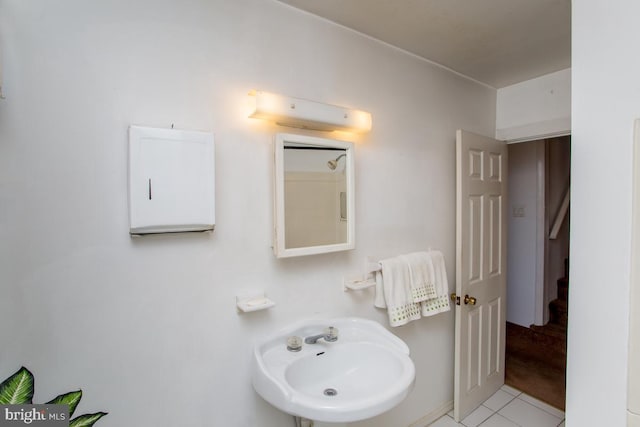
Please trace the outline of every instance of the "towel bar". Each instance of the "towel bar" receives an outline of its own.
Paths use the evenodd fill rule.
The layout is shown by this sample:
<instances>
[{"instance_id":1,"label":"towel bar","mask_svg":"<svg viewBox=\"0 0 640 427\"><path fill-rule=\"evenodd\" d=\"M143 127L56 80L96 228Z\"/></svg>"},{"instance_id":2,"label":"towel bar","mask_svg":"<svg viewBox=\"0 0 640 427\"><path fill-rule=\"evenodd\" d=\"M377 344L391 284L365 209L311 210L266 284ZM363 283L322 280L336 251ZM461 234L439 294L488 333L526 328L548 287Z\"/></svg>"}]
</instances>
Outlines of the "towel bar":
<instances>
[{"instance_id":1,"label":"towel bar","mask_svg":"<svg viewBox=\"0 0 640 427\"><path fill-rule=\"evenodd\" d=\"M367 256L365 262L365 274L368 275L382 270L382 266L380 262L379 261L380 259L384 259L383 257L379 257ZM433 248L429 246L427 250L427 252L431 252Z\"/></svg>"},{"instance_id":2,"label":"towel bar","mask_svg":"<svg viewBox=\"0 0 640 427\"><path fill-rule=\"evenodd\" d=\"M365 274L368 275L374 273L378 271L381 271L382 267L380 262L378 261L380 258L369 256L368 256L365 261Z\"/></svg>"}]
</instances>

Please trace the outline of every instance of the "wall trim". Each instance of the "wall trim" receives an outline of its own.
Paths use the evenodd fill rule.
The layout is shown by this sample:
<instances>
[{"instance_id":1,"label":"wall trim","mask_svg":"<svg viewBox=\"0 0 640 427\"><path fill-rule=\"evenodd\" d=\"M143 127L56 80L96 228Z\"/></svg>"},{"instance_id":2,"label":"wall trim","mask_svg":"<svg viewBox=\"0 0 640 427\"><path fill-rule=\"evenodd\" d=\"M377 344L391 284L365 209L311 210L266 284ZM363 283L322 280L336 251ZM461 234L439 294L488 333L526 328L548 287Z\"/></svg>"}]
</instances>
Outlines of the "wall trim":
<instances>
[{"instance_id":1,"label":"wall trim","mask_svg":"<svg viewBox=\"0 0 640 427\"><path fill-rule=\"evenodd\" d=\"M545 287L547 282L545 273L546 269L548 249L548 221L546 209L547 205L547 193L549 185L547 179L548 174L547 149L547 141L542 141L536 142L536 176L537 180L536 187L536 237L535 282L534 324L542 326L546 324L549 318L547 301L548 289Z\"/></svg>"},{"instance_id":2,"label":"wall trim","mask_svg":"<svg viewBox=\"0 0 640 427\"><path fill-rule=\"evenodd\" d=\"M640 426L640 366L637 361L640 354L640 329L638 325L640 311L635 307L633 302L640 294L640 269L636 261L640 255L640 119L636 119L634 125L633 162L632 205L631 267L629 289L630 287L629 301L631 301L629 312L629 331L628 366L627 403L629 426Z\"/></svg>"},{"instance_id":3,"label":"wall trim","mask_svg":"<svg viewBox=\"0 0 640 427\"><path fill-rule=\"evenodd\" d=\"M571 116L562 118L544 121L506 128L496 129L496 139L510 143L523 142L567 135L571 134Z\"/></svg>"}]
</instances>

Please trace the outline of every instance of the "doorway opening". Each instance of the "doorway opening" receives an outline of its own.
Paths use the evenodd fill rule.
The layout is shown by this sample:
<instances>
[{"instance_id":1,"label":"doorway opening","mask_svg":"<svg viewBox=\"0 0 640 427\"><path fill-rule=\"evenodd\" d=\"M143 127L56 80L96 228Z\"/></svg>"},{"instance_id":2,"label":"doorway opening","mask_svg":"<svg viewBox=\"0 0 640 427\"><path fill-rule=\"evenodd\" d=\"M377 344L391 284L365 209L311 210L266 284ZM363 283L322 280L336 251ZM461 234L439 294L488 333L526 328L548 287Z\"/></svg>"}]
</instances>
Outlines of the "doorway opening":
<instances>
[{"instance_id":1,"label":"doorway opening","mask_svg":"<svg viewBox=\"0 0 640 427\"><path fill-rule=\"evenodd\" d=\"M505 383L562 410L565 408L566 342L568 294L569 234L570 136L563 136L509 145L509 233L507 263L508 267L507 284L507 315L505 369Z\"/></svg>"}]
</instances>

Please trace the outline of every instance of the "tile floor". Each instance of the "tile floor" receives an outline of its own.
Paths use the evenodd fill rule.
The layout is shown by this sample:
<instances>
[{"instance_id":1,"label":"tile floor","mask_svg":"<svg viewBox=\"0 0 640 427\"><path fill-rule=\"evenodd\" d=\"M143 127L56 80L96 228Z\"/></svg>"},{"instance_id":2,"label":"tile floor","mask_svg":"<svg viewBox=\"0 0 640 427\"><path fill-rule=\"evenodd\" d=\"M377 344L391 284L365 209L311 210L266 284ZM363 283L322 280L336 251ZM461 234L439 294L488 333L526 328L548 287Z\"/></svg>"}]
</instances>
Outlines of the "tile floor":
<instances>
[{"instance_id":1,"label":"tile floor","mask_svg":"<svg viewBox=\"0 0 640 427\"><path fill-rule=\"evenodd\" d=\"M454 422L453 410L433 423L429 427L534 427L564 427L564 412L534 398L511 387L505 385L478 408L459 423Z\"/></svg>"}]
</instances>

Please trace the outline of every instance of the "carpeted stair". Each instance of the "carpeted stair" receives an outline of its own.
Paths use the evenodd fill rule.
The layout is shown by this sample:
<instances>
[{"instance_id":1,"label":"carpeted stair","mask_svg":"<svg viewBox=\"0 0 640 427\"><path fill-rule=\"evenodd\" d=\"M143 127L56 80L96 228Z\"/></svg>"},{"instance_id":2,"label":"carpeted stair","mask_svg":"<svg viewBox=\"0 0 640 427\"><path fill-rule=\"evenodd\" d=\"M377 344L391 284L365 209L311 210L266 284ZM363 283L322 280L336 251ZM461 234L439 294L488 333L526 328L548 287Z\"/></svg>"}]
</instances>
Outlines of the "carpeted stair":
<instances>
[{"instance_id":1,"label":"carpeted stair","mask_svg":"<svg viewBox=\"0 0 640 427\"><path fill-rule=\"evenodd\" d=\"M558 293L558 298L549 303L549 322L543 326L531 325L531 329L537 332L555 337L561 340L566 345L566 335L568 319L568 278L564 277L557 281Z\"/></svg>"}]
</instances>

